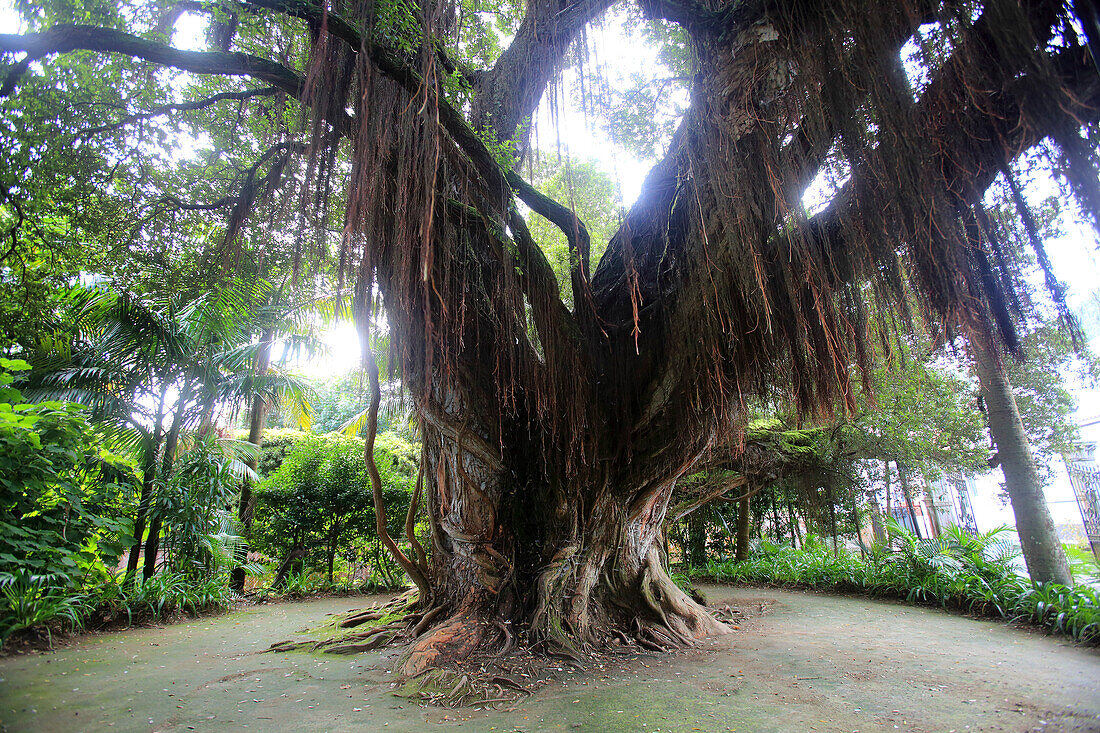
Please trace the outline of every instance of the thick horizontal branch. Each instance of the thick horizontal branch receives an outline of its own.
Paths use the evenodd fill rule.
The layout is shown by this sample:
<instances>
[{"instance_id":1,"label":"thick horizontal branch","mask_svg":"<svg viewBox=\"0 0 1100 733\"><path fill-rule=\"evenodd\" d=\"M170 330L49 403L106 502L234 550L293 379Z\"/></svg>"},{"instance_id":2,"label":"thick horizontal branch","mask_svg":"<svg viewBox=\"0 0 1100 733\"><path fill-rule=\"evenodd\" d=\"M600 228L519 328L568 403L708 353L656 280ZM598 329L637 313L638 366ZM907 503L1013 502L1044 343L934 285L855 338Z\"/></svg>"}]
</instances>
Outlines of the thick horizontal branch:
<instances>
[{"instance_id":1,"label":"thick horizontal branch","mask_svg":"<svg viewBox=\"0 0 1100 733\"><path fill-rule=\"evenodd\" d=\"M747 476L739 475L721 482L716 486L698 496L688 499L669 509L666 521L676 521L688 515L694 511L716 500L725 499L724 495L736 488L747 485L748 480ZM728 500L736 502L752 496L759 492L764 484L759 484L741 496Z\"/></svg>"},{"instance_id":2,"label":"thick horizontal branch","mask_svg":"<svg viewBox=\"0 0 1100 733\"><path fill-rule=\"evenodd\" d=\"M250 54L238 53L185 51L116 30L82 25L60 25L43 32L23 35L0 34L0 53L26 53L28 59L83 50L122 54L198 74L254 77L300 100L306 89L303 78L283 65ZM507 221L511 209L512 191L502 167L464 117L439 94L436 98L439 123L468 158L483 181L486 192L497 208L501 221ZM358 32L346 22L328 17L326 21L328 29L369 57L379 70L415 97L424 88L425 80L392 50L363 42ZM525 255L521 264L533 276L526 280L531 286L546 290L531 298L532 303L560 302L549 262L538 248L522 247ZM255 0L256 5L294 13L299 18L313 7L306 3L290 3L283 0ZM343 132L350 129L351 119L346 116L340 120L329 120ZM563 307L553 307L554 318L572 317Z\"/></svg>"},{"instance_id":3,"label":"thick horizontal branch","mask_svg":"<svg viewBox=\"0 0 1100 733\"><path fill-rule=\"evenodd\" d=\"M713 11L692 0L640 0L639 7L648 18L668 20L688 28L721 22L724 17L725 13L721 11Z\"/></svg>"},{"instance_id":4,"label":"thick horizontal branch","mask_svg":"<svg viewBox=\"0 0 1100 733\"><path fill-rule=\"evenodd\" d=\"M49 55L84 50L121 54L201 75L246 76L263 81L297 98L302 94L304 80L285 66L261 57L238 52L204 52L180 50L163 43L148 40L118 30L84 25L57 25L46 31L21 35L13 34L0 34L0 53L26 53L27 59L39 59Z\"/></svg>"},{"instance_id":5,"label":"thick horizontal branch","mask_svg":"<svg viewBox=\"0 0 1100 733\"><path fill-rule=\"evenodd\" d=\"M237 203L240 199L236 196L226 197L222 197L212 202L196 203L187 203L176 197L169 195L161 196L161 202L169 206L169 208L180 211L214 211Z\"/></svg>"},{"instance_id":6,"label":"thick horizontal branch","mask_svg":"<svg viewBox=\"0 0 1100 733\"><path fill-rule=\"evenodd\" d=\"M522 146L525 122L530 121L551 79L558 73L569 49L585 26L611 5L611 0L534 0L526 3L527 11L512 41L489 70L478 76L477 93L473 106L472 117L476 128L490 130L501 140L514 140Z\"/></svg>"}]
</instances>

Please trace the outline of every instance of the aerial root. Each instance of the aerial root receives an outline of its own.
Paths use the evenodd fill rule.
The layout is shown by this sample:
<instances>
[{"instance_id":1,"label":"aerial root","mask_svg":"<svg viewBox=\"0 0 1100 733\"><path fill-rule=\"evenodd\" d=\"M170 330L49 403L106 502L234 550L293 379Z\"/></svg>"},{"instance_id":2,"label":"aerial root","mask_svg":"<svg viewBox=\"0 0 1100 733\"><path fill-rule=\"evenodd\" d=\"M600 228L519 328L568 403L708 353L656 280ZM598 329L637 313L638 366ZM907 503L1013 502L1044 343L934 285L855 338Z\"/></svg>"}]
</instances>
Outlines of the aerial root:
<instances>
[{"instance_id":1,"label":"aerial root","mask_svg":"<svg viewBox=\"0 0 1100 733\"><path fill-rule=\"evenodd\" d=\"M494 619L494 624L501 633L504 640L504 643L501 649L498 653L501 656L507 655L511 650L513 646L513 637L507 626L507 624L498 619Z\"/></svg>"}]
</instances>

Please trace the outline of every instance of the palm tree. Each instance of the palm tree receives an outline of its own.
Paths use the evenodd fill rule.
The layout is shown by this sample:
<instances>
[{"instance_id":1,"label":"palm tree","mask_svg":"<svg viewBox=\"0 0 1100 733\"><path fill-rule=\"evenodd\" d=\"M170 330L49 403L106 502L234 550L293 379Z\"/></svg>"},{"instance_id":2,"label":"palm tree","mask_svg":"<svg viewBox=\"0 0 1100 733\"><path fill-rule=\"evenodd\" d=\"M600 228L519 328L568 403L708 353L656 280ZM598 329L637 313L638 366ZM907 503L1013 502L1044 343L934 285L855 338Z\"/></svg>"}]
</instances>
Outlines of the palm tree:
<instances>
[{"instance_id":1,"label":"palm tree","mask_svg":"<svg viewBox=\"0 0 1100 733\"><path fill-rule=\"evenodd\" d=\"M33 358L36 381L28 392L84 403L92 409L92 419L109 440L132 451L142 469L142 488L134 520L133 541L127 563L127 574L134 575L144 546L144 577L155 573L163 518L156 509L156 491L167 484L184 434L211 432L217 407L232 408L250 401L291 401L307 420L311 410L306 384L271 365L261 375L254 372L257 357L271 346L255 336L263 319L265 299L272 287L262 279L248 284L239 280L197 296L181 295L139 297L131 293L77 288L67 297L58 330Z\"/></svg>"}]
</instances>

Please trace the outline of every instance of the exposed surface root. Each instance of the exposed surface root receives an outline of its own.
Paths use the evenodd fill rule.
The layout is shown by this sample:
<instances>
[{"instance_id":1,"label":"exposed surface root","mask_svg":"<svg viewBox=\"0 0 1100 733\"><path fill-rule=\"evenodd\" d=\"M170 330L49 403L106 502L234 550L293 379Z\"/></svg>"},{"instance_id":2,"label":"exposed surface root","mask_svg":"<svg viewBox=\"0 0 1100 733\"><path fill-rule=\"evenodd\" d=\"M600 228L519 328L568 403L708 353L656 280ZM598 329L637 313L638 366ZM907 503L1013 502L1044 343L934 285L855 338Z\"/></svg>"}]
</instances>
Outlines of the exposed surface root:
<instances>
[{"instance_id":1,"label":"exposed surface root","mask_svg":"<svg viewBox=\"0 0 1100 733\"><path fill-rule=\"evenodd\" d=\"M274 643L265 651L274 652L285 652L297 650L321 651L336 654L351 654L375 650L393 644L407 643L417 635L416 629L420 628L439 608L424 614L413 611L419 599L414 591L405 593L383 604L376 604L363 609L355 609L339 616L327 627L322 627L321 631L336 629L357 629L351 632L337 632L327 637L318 639L286 640ZM370 625L365 631L359 627Z\"/></svg>"},{"instance_id":2,"label":"exposed surface root","mask_svg":"<svg viewBox=\"0 0 1100 733\"><path fill-rule=\"evenodd\" d=\"M439 668L430 670L404 682L395 692L400 696L424 701L430 704L452 707L495 707L501 704L514 702L531 694L531 690L505 674L495 674L484 669L469 672Z\"/></svg>"},{"instance_id":3,"label":"exposed surface root","mask_svg":"<svg viewBox=\"0 0 1100 733\"><path fill-rule=\"evenodd\" d=\"M414 678L436 668L441 668L465 659L482 646L492 625L487 621L480 618L464 614L460 615L456 614L418 639L404 655L398 671L402 677Z\"/></svg>"},{"instance_id":4,"label":"exposed surface root","mask_svg":"<svg viewBox=\"0 0 1100 733\"><path fill-rule=\"evenodd\" d=\"M416 612L416 598L407 594L385 604L354 610L333 620L324 628L333 634L319 638L280 641L267 650L280 653L297 650L335 654L356 654L404 644L409 645L397 665L394 694L431 704L452 707L496 707L510 704L555 679L623 663L614 661L670 652L696 645L699 633L711 630L706 620L727 634L755 610L732 608L728 605L709 611L681 593L676 594L659 585L649 599L666 613L650 615L648 621L635 616L630 625L609 625L583 645L560 644L556 638L533 638L526 629L514 628L509 621L461 612L444 618L445 606Z\"/></svg>"},{"instance_id":5,"label":"exposed surface root","mask_svg":"<svg viewBox=\"0 0 1100 733\"><path fill-rule=\"evenodd\" d=\"M382 611L370 610L352 614L337 624L342 628L351 628L367 622L381 619L384 614Z\"/></svg>"}]
</instances>

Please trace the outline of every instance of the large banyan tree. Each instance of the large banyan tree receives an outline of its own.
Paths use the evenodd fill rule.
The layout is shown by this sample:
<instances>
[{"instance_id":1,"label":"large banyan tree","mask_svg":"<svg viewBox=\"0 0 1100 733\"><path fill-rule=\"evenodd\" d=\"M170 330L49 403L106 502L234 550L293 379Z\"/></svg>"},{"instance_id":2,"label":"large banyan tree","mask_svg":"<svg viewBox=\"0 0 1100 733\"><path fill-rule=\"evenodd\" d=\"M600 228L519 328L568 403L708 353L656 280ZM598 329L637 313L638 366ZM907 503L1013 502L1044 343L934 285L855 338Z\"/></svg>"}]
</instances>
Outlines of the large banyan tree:
<instances>
[{"instance_id":1,"label":"large banyan tree","mask_svg":"<svg viewBox=\"0 0 1100 733\"><path fill-rule=\"evenodd\" d=\"M982 203L995 180L1015 181L1014 164L1022 153L1043 144L1085 211L1100 218L1095 149L1087 130L1100 116L1096 18L1091 3L1042 0L638 0L639 12L682 28L691 52L690 107L598 263L583 221L524 181L511 151L526 148L530 119L587 25L607 10L611 0L527 0L517 31L492 65L476 69L456 58L453 30L460 7L447 0L400 3L391 0L248 0L189 4L218 17L222 50L184 51L142 28L58 24L0 38L8 64L2 92L18 94L21 77L41 58L82 50L133 57L143 63L261 83L300 103L309 118L304 175L280 185L308 188L308 207L340 201L343 222L339 264L364 331L381 308L389 325L392 359L408 391L423 437L422 495L432 530L431 545L399 556L418 588L425 619L402 664L408 674L511 641L513 627L566 649L624 634L666 645L724 631L725 627L670 581L658 542L675 483L715 446L736 449L750 401L764 394L787 395L803 413L852 406L875 344L909 323L1014 347L1015 272ZM308 42L308 55L265 57L233 50L238 18L284 17ZM523 217L529 210L559 226L570 245L569 305ZM828 168L841 179L827 204L808 212L802 194ZM232 215L237 226L256 193L243 190Z\"/></svg>"}]
</instances>

